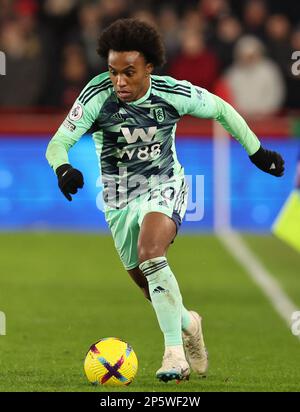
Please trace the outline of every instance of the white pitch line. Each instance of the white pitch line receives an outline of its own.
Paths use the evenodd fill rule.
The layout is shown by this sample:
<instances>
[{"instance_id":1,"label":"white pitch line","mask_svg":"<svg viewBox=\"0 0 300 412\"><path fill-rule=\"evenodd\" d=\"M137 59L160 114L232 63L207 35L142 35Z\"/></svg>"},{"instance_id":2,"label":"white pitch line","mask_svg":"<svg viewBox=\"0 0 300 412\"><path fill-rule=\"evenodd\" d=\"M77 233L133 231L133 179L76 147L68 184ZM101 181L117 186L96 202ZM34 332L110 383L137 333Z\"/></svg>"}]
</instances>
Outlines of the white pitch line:
<instances>
[{"instance_id":1,"label":"white pitch line","mask_svg":"<svg viewBox=\"0 0 300 412\"><path fill-rule=\"evenodd\" d=\"M272 275L252 252L238 233L230 230L220 231L216 234L226 248L244 268L251 278L257 284L267 297L276 311L280 316L285 321L291 331L292 313L300 310L292 301L282 289L279 284ZM300 335L296 336L300 341Z\"/></svg>"}]
</instances>

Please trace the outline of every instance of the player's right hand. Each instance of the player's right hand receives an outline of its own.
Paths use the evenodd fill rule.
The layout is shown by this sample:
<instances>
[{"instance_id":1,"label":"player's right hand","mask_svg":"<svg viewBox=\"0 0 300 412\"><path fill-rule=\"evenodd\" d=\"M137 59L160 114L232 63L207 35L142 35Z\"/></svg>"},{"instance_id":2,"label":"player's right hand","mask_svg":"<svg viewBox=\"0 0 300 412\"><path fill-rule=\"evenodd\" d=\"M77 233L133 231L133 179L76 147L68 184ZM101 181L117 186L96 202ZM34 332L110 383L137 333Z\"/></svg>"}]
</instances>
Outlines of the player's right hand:
<instances>
[{"instance_id":1,"label":"player's right hand","mask_svg":"<svg viewBox=\"0 0 300 412\"><path fill-rule=\"evenodd\" d=\"M79 188L82 188L84 184L83 174L78 170L73 168L70 164L63 164L56 169L56 173L58 178L58 185L61 191L68 200L72 201L71 194L76 194Z\"/></svg>"}]
</instances>

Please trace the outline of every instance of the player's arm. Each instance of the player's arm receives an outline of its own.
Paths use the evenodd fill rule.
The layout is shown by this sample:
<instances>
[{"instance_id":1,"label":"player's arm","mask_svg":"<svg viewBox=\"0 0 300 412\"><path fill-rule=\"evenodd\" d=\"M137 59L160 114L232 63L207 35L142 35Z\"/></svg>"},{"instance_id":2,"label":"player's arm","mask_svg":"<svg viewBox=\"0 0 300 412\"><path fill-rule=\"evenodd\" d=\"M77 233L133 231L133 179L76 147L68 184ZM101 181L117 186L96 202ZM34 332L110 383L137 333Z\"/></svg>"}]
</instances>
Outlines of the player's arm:
<instances>
[{"instance_id":1,"label":"player's arm","mask_svg":"<svg viewBox=\"0 0 300 412\"><path fill-rule=\"evenodd\" d=\"M73 167L69 162L68 153L70 149L80 138L85 133L89 130L94 120L94 117L92 109L89 105L84 105L77 99L65 120L51 140L48 145L46 153L46 157L50 165L56 174L58 179L58 186L66 198L70 201L72 200L71 194L77 193L78 189L83 187L84 182L82 173Z\"/></svg>"},{"instance_id":2,"label":"player's arm","mask_svg":"<svg viewBox=\"0 0 300 412\"><path fill-rule=\"evenodd\" d=\"M219 97L211 93L204 89L199 88L192 85L190 103L186 113L197 117L214 119L219 122L230 135L231 135L244 147L248 154L250 159L257 167L265 172L275 176L282 176L284 172L284 161L280 154L276 152L264 149L257 137L249 127L246 122L238 112L229 104Z\"/></svg>"}]
</instances>

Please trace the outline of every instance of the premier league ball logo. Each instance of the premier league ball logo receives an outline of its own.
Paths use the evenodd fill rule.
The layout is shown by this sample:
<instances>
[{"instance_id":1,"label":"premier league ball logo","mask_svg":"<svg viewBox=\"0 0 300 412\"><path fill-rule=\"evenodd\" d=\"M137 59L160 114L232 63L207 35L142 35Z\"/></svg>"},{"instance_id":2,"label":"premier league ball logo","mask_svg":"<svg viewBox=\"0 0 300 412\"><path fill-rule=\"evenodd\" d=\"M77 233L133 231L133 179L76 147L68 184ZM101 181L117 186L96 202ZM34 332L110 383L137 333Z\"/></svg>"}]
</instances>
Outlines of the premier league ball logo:
<instances>
[{"instance_id":1,"label":"premier league ball logo","mask_svg":"<svg viewBox=\"0 0 300 412\"><path fill-rule=\"evenodd\" d=\"M75 103L70 112L69 115L70 120L74 121L78 121L82 116L83 115L83 111L82 107L79 103Z\"/></svg>"}]
</instances>

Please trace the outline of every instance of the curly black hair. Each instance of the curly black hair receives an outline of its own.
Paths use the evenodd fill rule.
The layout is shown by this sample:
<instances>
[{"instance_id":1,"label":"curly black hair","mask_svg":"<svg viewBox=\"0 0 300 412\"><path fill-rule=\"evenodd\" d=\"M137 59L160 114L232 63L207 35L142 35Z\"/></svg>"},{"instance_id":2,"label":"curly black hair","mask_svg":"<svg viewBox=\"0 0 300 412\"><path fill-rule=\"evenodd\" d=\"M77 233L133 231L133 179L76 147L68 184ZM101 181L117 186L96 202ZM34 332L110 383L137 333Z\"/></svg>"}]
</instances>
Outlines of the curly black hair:
<instances>
[{"instance_id":1,"label":"curly black hair","mask_svg":"<svg viewBox=\"0 0 300 412\"><path fill-rule=\"evenodd\" d=\"M120 51L137 51L143 54L147 63L151 63L156 67L162 66L165 62L165 49L160 35L156 29L149 24L137 19L129 18L124 19L118 19L103 31L100 36L98 43L98 47L97 51L100 56L107 59L109 50Z\"/></svg>"}]
</instances>

